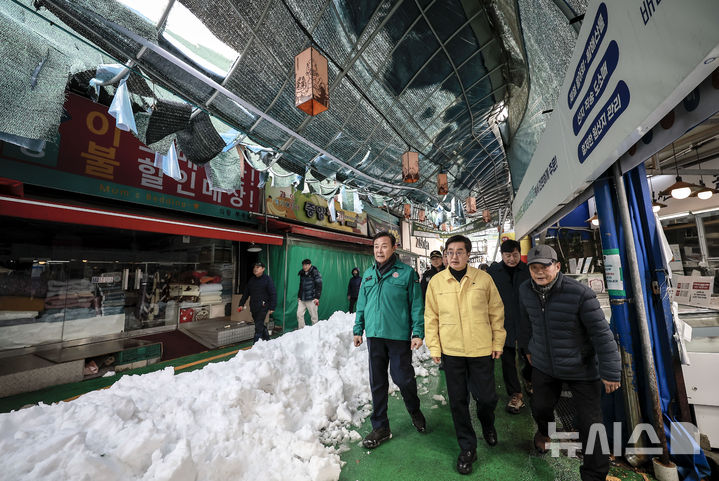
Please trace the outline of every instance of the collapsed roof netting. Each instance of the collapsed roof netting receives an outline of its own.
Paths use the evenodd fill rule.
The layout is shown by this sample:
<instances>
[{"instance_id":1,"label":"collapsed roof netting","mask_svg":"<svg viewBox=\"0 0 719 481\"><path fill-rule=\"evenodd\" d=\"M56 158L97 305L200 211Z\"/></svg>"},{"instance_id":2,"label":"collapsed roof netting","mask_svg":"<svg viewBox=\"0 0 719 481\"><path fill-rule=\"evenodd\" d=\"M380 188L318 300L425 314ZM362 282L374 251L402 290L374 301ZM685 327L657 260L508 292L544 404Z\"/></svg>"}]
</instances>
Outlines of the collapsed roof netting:
<instances>
[{"instance_id":1,"label":"collapsed roof netting","mask_svg":"<svg viewBox=\"0 0 719 481\"><path fill-rule=\"evenodd\" d=\"M507 155L514 192L518 190L527 168L555 104L578 36L566 17L552 0L518 0L531 80L531 86L525 115L508 149ZM586 9L587 0L574 0L569 2L576 14L583 14ZM549 30L553 35L546 35Z\"/></svg>"},{"instance_id":2,"label":"collapsed roof netting","mask_svg":"<svg viewBox=\"0 0 719 481\"><path fill-rule=\"evenodd\" d=\"M69 78L74 73L95 67L107 59L101 53L35 15L30 9L32 1L26 0L25 7L8 1L0 2L0 29L2 36L0 43L0 106L0 132L32 139L38 139L52 142L56 140L65 98L65 89ZM58 22L57 17L49 16L51 21Z\"/></svg>"},{"instance_id":3,"label":"collapsed roof netting","mask_svg":"<svg viewBox=\"0 0 719 481\"><path fill-rule=\"evenodd\" d=\"M224 84L227 89L339 159L382 181L399 183L399 155L409 148L421 151L424 194L399 188L388 190L425 203L436 192L434 173L448 170L452 193L462 199L478 181L499 193L498 203L508 201L503 185L508 177L506 168L497 169L491 148L485 147L487 115L507 94L505 74L507 57L484 8L479 2L466 10L459 0L427 2L394 2L377 0L320 2L307 0L244 1L240 4L216 0L181 0L216 36L242 54ZM212 90L148 49L137 63L148 75L190 101L244 131L262 143L283 151L282 166L303 175L308 162L318 154L269 122L242 110L233 102L218 96L207 106ZM312 43L329 58L330 110L310 119L294 107L294 56ZM141 49L89 11L105 11L100 0L84 0L81 5L65 0L48 0L43 3L56 13L59 7L74 14L64 21L118 58L133 56ZM339 175L358 185L370 182L338 165ZM476 168L481 163L492 163L492 169ZM117 12L129 11L120 4L113 5ZM145 38L156 41L150 29ZM172 50L161 38L162 47Z\"/></svg>"}]
</instances>

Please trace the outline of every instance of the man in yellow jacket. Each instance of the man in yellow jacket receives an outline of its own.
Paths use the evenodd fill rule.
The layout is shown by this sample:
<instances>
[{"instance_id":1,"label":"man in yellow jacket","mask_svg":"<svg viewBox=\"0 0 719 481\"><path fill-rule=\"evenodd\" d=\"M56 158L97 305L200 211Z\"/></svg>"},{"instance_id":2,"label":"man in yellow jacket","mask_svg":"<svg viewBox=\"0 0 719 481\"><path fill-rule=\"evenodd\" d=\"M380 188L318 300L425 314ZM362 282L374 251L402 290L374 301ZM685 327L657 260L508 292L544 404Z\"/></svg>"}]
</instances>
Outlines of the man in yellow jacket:
<instances>
[{"instance_id":1,"label":"man in yellow jacket","mask_svg":"<svg viewBox=\"0 0 719 481\"><path fill-rule=\"evenodd\" d=\"M504 325L504 307L499 293L491 277L484 271L468 266L471 242L466 236L457 235L447 239L446 248L449 263L448 268L432 277L428 285L425 302L425 342L435 363L443 361L450 407L460 450L456 465L459 473L468 474L472 472L472 464L477 458L476 452L477 440L471 421L469 407L469 393L477 400L477 411L485 440L491 447L497 443L497 434L494 425L494 412L498 399L495 388L494 371L494 360L501 356L506 336Z\"/></svg>"}]
</instances>

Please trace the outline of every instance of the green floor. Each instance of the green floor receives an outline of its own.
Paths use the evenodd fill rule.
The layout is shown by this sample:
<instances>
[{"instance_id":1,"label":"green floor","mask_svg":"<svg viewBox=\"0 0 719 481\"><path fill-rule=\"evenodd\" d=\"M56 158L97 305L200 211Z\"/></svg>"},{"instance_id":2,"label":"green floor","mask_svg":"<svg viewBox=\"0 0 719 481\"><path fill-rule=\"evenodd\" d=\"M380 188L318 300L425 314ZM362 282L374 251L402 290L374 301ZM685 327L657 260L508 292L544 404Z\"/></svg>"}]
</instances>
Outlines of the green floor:
<instances>
[{"instance_id":1,"label":"green floor","mask_svg":"<svg viewBox=\"0 0 719 481\"><path fill-rule=\"evenodd\" d=\"M579 461L562 456L553 459L549 454L541 456L529 453L535 428L527 405L519 415L510 415L503 409L508 399L501 386L501 363L497 363L496 379L498 383L499 403L496 413L496 426L499 441L498 445L490 448L480 437L478 444L478 459L470 476L461 476L454 470L458 449L448 404L435 400L432 396L441 395L447 403L446 387L443 373L418 378L421 406L427 420L427 433L418 434L412 425L398 392L390 396L388 409L393 438L374 450L368 451L357 442L350 445L350 449L340 456L345 463L340 476L340 481L408 481L468 479L487 480L577 480ZM228 360L237 350L250 347L252 342L240 344L156 364L117 375L57 386L0 399L0 412L9 412L28 404L60 402L111 385L124 375L146 373L174 366L176 373L203 368L207 363ZM612 466L610 475L622 480L653 480L651 476L646 477L619 466ZM364 436L372 429L368 418L358 430ZM427 367L436 372L436 367L428 360ZM482 433L475 416L475 431Z\"/></svg>"},{"instance_id":2,"label":"green floor","mask_svg":"<svg viewBox=\"0 0 719 481\"><path fill-rule=\"evenodd\" d=\"M351 444L351 449L340 456L345 463L340 476L340 481L376 481L392 479L393 481L458 480L476 479L485 481L524 480L579 480L579 461L562 456L553 459L548 453L542 456L530 453L531 443L536 429L529 410L529 406L525 406L519 415L511 415L503 409L509 399L501 386L501 367L497 362L496 379L498 383L499 404L496 413L496 426L499 443L490 448L481 437L481 428L474 414L475 430L479 434L478 449L478 460L471 475L463 476L456 473L455 464L459 450L448 405L434 399L434 395L441 395L447 401L446 385L443 374L418 379L418 388L423 412L427 420L427 433L419 434L413 426L398 392L390 397L388 410L393 438L371 451L363 448L359 442ZM609 475L624 480L635 480L654 479L617 466L612 466ZM364 436L372 429L368 418L358 431Z\"/></svg>"}]
</instances>

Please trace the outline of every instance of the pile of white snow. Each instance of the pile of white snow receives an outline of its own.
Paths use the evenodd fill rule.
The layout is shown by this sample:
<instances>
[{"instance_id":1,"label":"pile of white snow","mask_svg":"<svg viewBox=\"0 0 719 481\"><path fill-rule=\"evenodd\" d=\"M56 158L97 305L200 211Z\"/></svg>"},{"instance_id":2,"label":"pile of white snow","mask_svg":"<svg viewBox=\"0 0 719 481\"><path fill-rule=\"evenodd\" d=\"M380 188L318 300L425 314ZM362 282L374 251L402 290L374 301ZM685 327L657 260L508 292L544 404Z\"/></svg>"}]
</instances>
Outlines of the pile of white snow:
<instances>
[{"instance_id":1,"label":"pile of white snow","mask_svg":"<svg viewBox=\"0 0 719 481\"><path fill-rule=\"evenodd\" d=\"M352 342L353 314L337 312L328 320L268 342L260 342L226 362L210 364L201 370L174 375L172 368L144 375L124 376L108 389L90 393L70 402L38 406L0 415L0 478L16 480L123 480L133 479L153 481L232 480L338 480L341 466L339 454L348 443L362 438L355 429L371 411L366 342L356 349ZM417 376L427 376L430 372L419 363L430 358L424 347L413 356Z\"/></svg>"}]
</instances>

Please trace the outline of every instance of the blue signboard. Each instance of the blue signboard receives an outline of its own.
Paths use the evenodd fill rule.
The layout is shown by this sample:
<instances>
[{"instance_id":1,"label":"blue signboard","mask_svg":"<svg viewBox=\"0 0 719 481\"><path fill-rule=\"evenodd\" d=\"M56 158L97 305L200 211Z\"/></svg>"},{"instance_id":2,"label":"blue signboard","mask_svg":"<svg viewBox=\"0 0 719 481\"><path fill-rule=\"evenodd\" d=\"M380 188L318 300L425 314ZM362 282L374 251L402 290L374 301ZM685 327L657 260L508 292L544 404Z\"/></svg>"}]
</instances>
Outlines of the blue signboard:
<instances>
[{"instance_id":1,"label":"blue signboard","mask_svg":"<svg viewBox=\"0 0 719 481\"><path fill-rule=\"evenodd\" d=\"M578 104L578 108L573 117L573 131L575 136L578 134L582 126L592 110L601 97L618 63L619 55L619 49L616 41L612 39L603 57L599 63L594 73L587 92L582 101Z\"/></svg>"},{"instance_id":2,"label":"blue signboard","mask_svg":"<svg viewBox=\"0 0 719 481\"><path fill-rule=\"evenodd\" d=\"M583 86L589 68L598 51L607 30L607 23L608 17L606 3L601 3L596 14L590 34L586 42L582 55L579 60L568 93L568 103L569 109L572 109Z\"/></svg>"},{"instance_id":3,"label":"blue signboard","mask_svg":"<svg viewBox=\"0 0 719 481\"><path fill-rule=\"evenodd\" d=\"M626 109L629 104L630 98L629 89L624 81L620 79L614 91L592 122L582 140L578 146L578 156L580 163L584 162L608 131L616 120Z\"/></svg>"}]
</instances>

